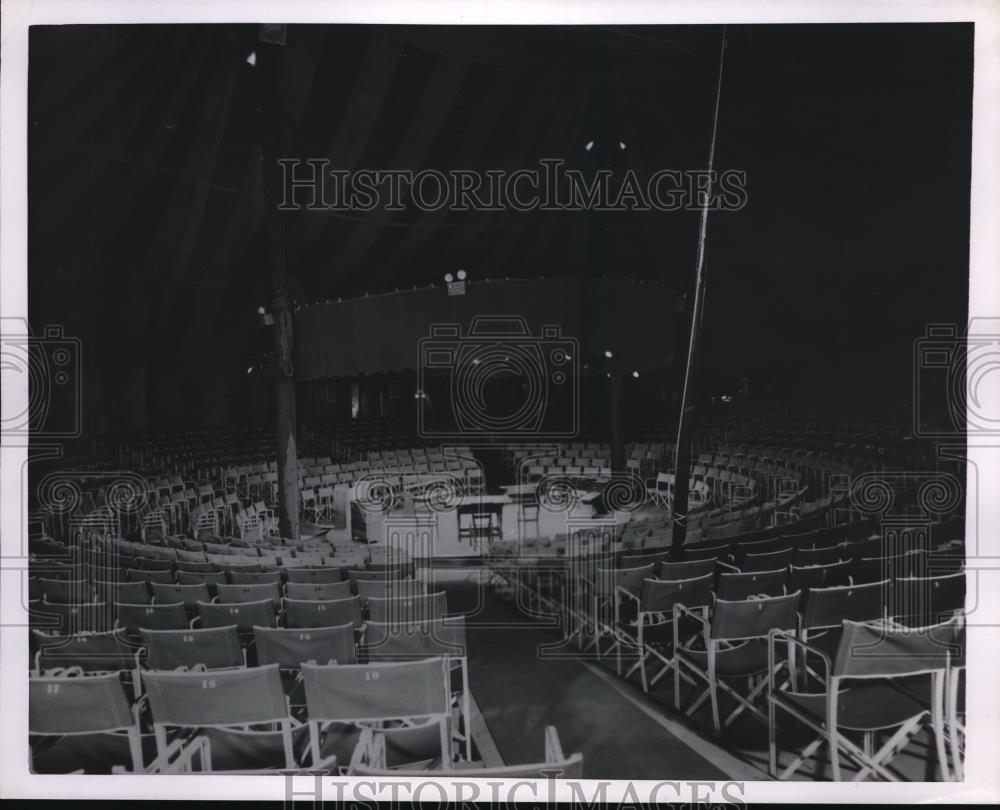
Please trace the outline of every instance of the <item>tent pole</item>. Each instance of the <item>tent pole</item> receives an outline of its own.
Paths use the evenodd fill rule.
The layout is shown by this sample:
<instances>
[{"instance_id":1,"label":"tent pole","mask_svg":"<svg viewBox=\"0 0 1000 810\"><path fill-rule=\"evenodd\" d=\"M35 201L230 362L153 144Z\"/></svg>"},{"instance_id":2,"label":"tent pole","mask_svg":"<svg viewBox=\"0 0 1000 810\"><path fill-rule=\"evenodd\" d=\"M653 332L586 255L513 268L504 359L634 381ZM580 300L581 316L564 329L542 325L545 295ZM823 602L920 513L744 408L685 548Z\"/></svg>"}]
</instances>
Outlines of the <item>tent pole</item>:
<instances>
[{"instance_id":1,"label":"tent pole","mask_svg":"<svg viewBox=\"0 0 1000 810\"><path fill-rule=\"evenodd\" d=\"M691 442L695 404L695 384L706 281L705 247L709 206L711 202L712 176L721 93L726 37L726 29L723 25L720 47L718 73L708 160L709 181L702 203L697 251L695 287L688 351L678 428L674 474L674 494L672 504L672 529L671 554L674 559L681 559L687 536Z\"/></svg>"},{"instance_id":2,"label":"tent pole","mask_svg":"<svg viewBox=\"0 0 1000 810\"><path fill-rule=\"evenodd\" d=\"M283 198L282 177L277 160L283 156L288 143L287 123L283 116L282 97L285 75L285 47L262 37L256 47L259 55L258 73L261 84L261 142L263 191L265 204L264 225L271 297L271 310L275 322L273 332L276 365L275 402L279 531L285 542L299 542L299 526L298 463L296 437L296 394L294 377L292 304L288 294L286 273L287 261L284 220L278 206Z\"/></svg>"}]
</instances>

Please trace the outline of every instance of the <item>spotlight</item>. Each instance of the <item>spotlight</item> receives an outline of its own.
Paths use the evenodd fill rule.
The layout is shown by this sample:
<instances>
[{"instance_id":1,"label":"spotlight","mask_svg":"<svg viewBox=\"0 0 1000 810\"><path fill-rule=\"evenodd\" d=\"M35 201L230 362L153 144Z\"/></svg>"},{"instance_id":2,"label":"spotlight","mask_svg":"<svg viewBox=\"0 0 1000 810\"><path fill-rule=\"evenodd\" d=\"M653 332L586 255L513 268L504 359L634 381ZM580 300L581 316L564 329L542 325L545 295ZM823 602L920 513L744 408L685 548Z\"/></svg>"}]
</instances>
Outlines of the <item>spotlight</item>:
<instances>
[{"instance_id":1,"label":"spotlight","mask_svg":"<svg viewBox=\"0 0 1000 810\"><path fill-rule=\"evenodd\" d=\"M253 371L253 366L249 366L246 371L247 375L252 375Z\"/></svg>"},{"instance_id":2,"label":"spotlight","mask_svg":"<svg viewBox=\"0 0 1000 810\"><path fill-rule=\"evenodd\" d=\"M464 270L458 270L458 280L456 281L452 273L447 273L444 278L447 283L447 287L448 295L455 296L464 295L466 292L466 284L465 280L466 274Z\"/></svg>"},{"instance_id":3,"label":"spotlight","mask_svg":"<svg viewBox=\"0 0 1000 810\"><path fill-rule=\"evenodd\" d=\"M592 140L585 145L585 149L588 153L589 152L593 149L594 145L594 141Z\"/></svg>"},{"instance_id":4,"label":"spotlight","mask_svg":"<svg viewBox=\"0 0 1000 810\"><path fill-rule=\"evenodd\" d=\"M639 378L639 372L636 370L632 372L632 376L635 378Z\"/></svg>"},{"instance_id":5,"label":"spotlight","mask_svg":"<svg viewBox=\"0 0 1000 810\"><path fill-rule=\"evenodd\" d=\"M625 143L620 141L619 144L620 150L623 151L627 148L626 147Z\"/></svg>"},{"instance_id":6,"label":"spotlight","mask_svg":"<svg viewBox=\"0 0 1000 810\"><path fill-rule=\"evenodd\" d=\"M604 355L606 358L610 359L613 357L613 353L609 350L605 350Z\"/></svg>"},{"instance_id":7,"label":"spotlight","mask_svg":"<svg viewBox=\"0 0 1000 810\"><path fill-rule=\"evenodd\" d=\"M248 65L252 66L256 66L257 61L256 52L251 52L247 57L245 61Z\"/></svg>"},{"instance_id":8,"label":"spotlight","mask_svg":"<svg viewBox=\"0 0 1000 810\"><path fill-rule=\"evenodd\" d=\"M262 315L266 314L266 310L264 306L259 306L257 309L257 314Z\"/></svg>"}]
</instances>

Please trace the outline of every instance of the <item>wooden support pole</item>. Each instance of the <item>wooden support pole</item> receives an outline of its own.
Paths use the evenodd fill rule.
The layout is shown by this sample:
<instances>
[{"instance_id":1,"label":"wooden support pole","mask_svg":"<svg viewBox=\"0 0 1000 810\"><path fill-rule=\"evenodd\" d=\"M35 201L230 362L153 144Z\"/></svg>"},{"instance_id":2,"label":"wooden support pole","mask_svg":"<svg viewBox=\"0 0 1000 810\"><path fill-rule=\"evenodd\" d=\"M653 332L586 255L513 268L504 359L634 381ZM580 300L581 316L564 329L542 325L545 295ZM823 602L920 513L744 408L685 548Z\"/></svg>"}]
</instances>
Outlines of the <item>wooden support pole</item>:
<instances>
[{"instance_id":1,"label":"wooden support pole","mask_svg":"<svg viewBox=\"0 0 1000 810\"><path fill-rule=\"evenodd\" d=\"M283 197L282 178L277 160L285 155L289 140L289 129L282 102L286 70L284 45L262 38L256 46L260 93L260 124L263 188L265 205L264 222L272 314L275 322L273 332L276 374L275 395L279 530L285 541L296 542L300 539L299 520L298 464L296 438L296 396L294 379L292 306L288 295L286 278L287 256L285 240L285 222L278 206Z\"/></svg>"},{"instance_id":2,"label":"wooden support pole","mask_svg":"<svg viewBox=\"0 0 1000 810\"><path fill-rule=\"evenodd\" d=\"M706 282L705 264L705 245L709 207L711 203L711 173L713 169L727 31L723 25L722 32L712 127L708 158L709 183L702 204L697 251L695 289L688 351L678 430L672 510L672 529L671 554L674 559L681 559L687 536L691 442L695 402L695 383Z\"/></svg>"}]
</instances>

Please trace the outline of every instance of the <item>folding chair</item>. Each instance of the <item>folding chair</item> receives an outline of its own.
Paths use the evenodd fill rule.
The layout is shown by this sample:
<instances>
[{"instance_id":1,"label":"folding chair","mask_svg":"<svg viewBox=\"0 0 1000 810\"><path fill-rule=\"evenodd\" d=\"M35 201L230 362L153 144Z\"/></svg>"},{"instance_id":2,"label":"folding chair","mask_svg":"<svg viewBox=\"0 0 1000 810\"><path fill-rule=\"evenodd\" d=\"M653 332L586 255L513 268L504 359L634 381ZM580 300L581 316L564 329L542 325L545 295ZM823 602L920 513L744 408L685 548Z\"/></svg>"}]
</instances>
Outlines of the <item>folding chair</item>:
<instances>
[{"instance_id":1,"label":"folding chair","mask_svg":"<svg viewBox=\"0 0 1000 810\"><path fill-rule=\"evenodd\" d=\"M89 582L82 579L54 579L39 577L37 581L43 595L45 602L52 604L79 604L92 602L94 594Z\"/></svg>"},{"instance_id":2,"label":"folding chair","mask_svg":"<svg viewBox=\"0 0 1000 810\"><path fill-rule=\"evenodd\" d=\"M792 631L796 629L800 594L796 592L785 596L761 597L735 601L716 598L711 623L698 612L679 604L674 606L674 691L675 706L680 707L680 686L682 667L707 684L705 691L688 708L686 714L690 717L708 698L711 704L714 731L717 735L745 710L749 710L767 723L767 716L755 705L768 683L767 675L788 662L775 662L769 659L768 633L774 628ZM699 649L694 642L681 644L680 617L688 617L701 625L705 649ZM720 720L718 694L720 690L734 698L739 705L724 721ZM748 692L742 694L726 682L735 679L748 680Z\"/></svg>"},{"instance_id":3,"label":"folding chair","mask_svg":"<svg viewBox=\"0 0 1000 810\"><path fill-rule=\"evenodd\" d=\"M420 595L427 591L423 582L415 579L397 579L395 580L359 580L355 581L357 595L360 599L362 608L366 608L370 597L381 598L398 597L403 598Z\"/></svg>"},{"instance_id":4,"label":"folding chair","mask_svg":"<svg viewBox=\"0 0 1000 810\"><path fill-rule=\"evenodd\" d=\"M411 624L415 622L424 622L443 617L447 612L447 594L443 591L405 597L394 596L386 598L369 597L367 603L369 619L375 622L393 624Z\"/></svg>"},{"instance_id":5,"label":"folding chair","mask_svg":"<svg viewBox=\"0 0 1000 810\"><path fill-rule=\"evenodd\" d=\"M741 601L753 596L774 596L784 594L789 575L787 568L778 570L742 573L743 572L723 572L720 576L717 594L719 598L728 601Z\"/></svg>"},{"instance_id":6,"label":"folding chair","mask_svg":"<svg viewBox=\"0 0 1000 810\"><path fill-rule=\"evenodd\" d=\"M965 609L966 577L964 571L958 573L927 577L901 577L894 583L894 598L891 604L891 608L897 621L905 624L926 625L938 623Z\"/></svg>"},{"instance_id":7,"label":"folding chair","mask_svg":"<svg viewBox=\"0 0 1000 810\"><path fill-rule=\"evenodd\" d=\"M658 473L655 479L647 483L646 491L647 493L647 501L657 506L664 508L669 508L672 500L673 490L674 475L666 473Z\"/></svg>"},{"instance_id":8,"label":"folding chair","mask_svg":"<svg viewBox=\"0 0 1000 810\"><path fill-rule=\"evenodd\" d=\"M68 635L50 635L34 630L32 634L37 649L34 656L33 674L51 676L67 674L68 669L88 674L98 672L118 672L131 669L134 665L136 648L114 631Z\"/></svg>"},{"instance_id":9,"label":"folding chair","mask_svg":"<svg viewBox=\"0 0 1000 810\"><path fill-rule=\"evenodd\" d=\"M278 664L281 669L298 671L303 663L310 662L324 665L337 664L355 664L357 659L353 621L339 625L323 627L287 628L255 627L254 634L258 665Z\"/></svg>"},{"instance_id":10,"label":"folding chair","mask_svg":"<svg viewBox=\"0 0 1000 810\"><path fill-rule=\"evenodd\" d=\"M618 596L634 601L635 619L623 621L619 617L615 623L622 645L636 649L638 659L623 676L627 679L639 668L643 688L645 692L674 667L672 623L674 604L681 604L692 610L701 610L706 618L712 602L714 573L710 571L691 578L668 581L647 578L643 583L640 596L622 588ZM652 657L658 659L664 666L649 679L647 673L647 662ZM621 672L620 653L617 670Z\"/></svg>"},{"instance_id":11,"label":"folding chair","mask_svg":"<svg viewBox=\"0 0 1000 810\"><path fill-rule=\"evenodd\" d=\"M151 601L149 589L146 582L116 581L96 581L94 585L99 597L103 600L111 602L122 602L134 604L145 604Z\"/></svg>"},{"instance_id":12,"label":"folding chair","mask_svg":"<svg viewBox=\"0 0 1000 810\"><path fill-rule=\"evenodd\" d=\"M652 562L636 568L618 569L596 568L593 578L582 576L580 578L588 610L584 632L590 631L591 638L583 652L596 648L599 658L612 651L619 653L619 640L615 632L615 621L621 619L619 602L623 590L637 597L642 591L644 580L651 578L655 567ZM614 640L612 646L605 651L601 651L600 642L606 636L611 636Z\"/></svg>"},{"instance_id":13,"label":"folding chair","mask_svg":"<svg viewBox=\"0 0 1000 810\"><path fill-rule=\"evenodd\" d=\"M285 587L286 598L302 600L326 600L347 598L351 597L350 583L345 581L326 583L306 583L289 581Z\"/></svg>"},{"instance_id":14,"label":"folding chair","mask_svg":"<svg viewBox=\"0 0 1000 810\"><path fill-rule=\"evenodd\" d=\"M271 773L277 770L299 770L297 751L305 751L307 728L291 718L277 663L258 667L201 672L148 671L143 676L150 707L158 752L162 752L168 746L168 729L181 729L190 734L194 730L207 741L206 770L217 773ZM314 767L322 767L322 763L314 762Z\"/></svg>"},{"instance_id":15,"label":"folding chair","mask_svg":"<svg viewBox=\"0 0 1000 810\"><path fill-rule=\"evenodd\" d=\"M623 553L620 558L618 567L624 569L638 567L651 563L656 566L669 561L671 558L671 553L669 549L663 550Z\"/></svg>"},{"instance_id":16,"label":"folding chair","mask_svg":"<svg viewBox=\"0 0 1000 810\"><path fill-rule=\"evenodd\" d=\"M349 622L359 631L363 624L361 599L357 596L327 600L305 600L286 598L284 602L284 627L299 629L304 628L337 626Z\"/></svg>"},{"instance_id":17,"label":"folding chair","mask_svg":"<svg viewBox=\"0 0 1000 810\"><path fill-rule=\"evenodd\" d=\"M156 570L134 569L127 569L126 573L130 581L137 582L146 582L150 583L154 582L167 583L171 583L175 581L174 575L171 570Z\"/></svg>"},{"instance_id":18,"label":"folding chair","mask_svg":"<svg viewBox=\"0 0 1000 810\"><path fill-rule=\"evenodd\" d=\"M254 571L246 572L232 570L228 573L232 584L237 585L269 585L274 584L280 588L282 584L282 573L280 570L259 572Z\"/></svg>"},{"instance_id":19,"label":"folding chair","mask_svg":"<svg viewBox=\"0 0 1000 810\"><path fill-rule=\"evenodd\" d=\"M688 546L683 549L683 561L690 562L702 560L715 560L724 556L730 552L731 545L727 543L718 545L714 544L710 545L699 544Z\"/></svg>"},{"instance_id":20,"label":"folding chair","mask_svg":"<svg viewBox=\"0 0 1000 810\"><path fill-rule=\"evenodd\" d=\"M139 570L148 571L172 571L174 564L172 558L151 557L137 557L135 561ZM151 549L146 551L151 554Z\"/></svg>"},{"instance_id":21,"label":"folding chair","mask_svg":"<svg viewBox=\"0 0 1000 810\"><path fill-rule=\"evenodd\" d=\"M804 566L792 565L789 569L788 589L793 590L800 590L805 594L812 588L819 588L846 585L852 580L850 576L853 564L850 560L845 560L827 564L817 564Z\"/></svg>"},{"instance_id":22,"label":"folding chair","mask_svg":"<svg viewBox=\"0 0 1000 810\"><path fill-rule=\"evenodd\" d=\"M466 761L472 758L470 696L465 621L463 616L453 616L402 625L370 621L366 624L363 651L368 661L410 661L440 656L445 658L451 675L450 688L452 703L459 709L459 721L452 733L460 744L464 744Z\"/></svg>"},{"instance_id":23,"label":"folding chair","mask_svg":"<svg viewBox=\"0 0 1000 810\"><path fill-rule=\"evenodd\" d=\"M348 570L348 577L356 593L361 582L377 582L394 581L403 579L400 568L395 566L381 570L376 569L370 570L360 570L352 569Z\"/></svg>"},{"instance_id":24,"label":"folding chair","mask_svg":"<svg viewBox=\"0 0 1000 810\"><path fill-rule=\"evenodd\" d=\"M209 602L211 598L208 586L203 582L196 584L176 584L152 583L154 604L171 604L181 601L190 615L196 614L199 601Z\"/></svg>"},{"instance_id":25,"label":"folding chair","mask_svg":"<svg viewBox=\"0 0 1000 810\"><path fill-rule=\"evenodd\" d=\"M325 567L321 568L292 568L286 569L287 583L318 584L339 583L347 579L346 569L338 567Z\"/></svg>"},{"instance_id":26,"label":"folding chair","mask_svg":"<svg viewBox=\"0 0 1000 810\"><path fill-rule=\"evenodd\" d=\"M715 574L717 558L708 558L708 559L677 562L664 561L659 563L657 574L659 579L672 581L699 578L709 574Z\"/></svg>"},{"instance_id":27,"label":"folding chair","mask_svg":"<svg viewBox=\"0 0 1000 810\"><path fill-rule=\"evenodd\" d=\"M799 637L804 642L821 650L829 656L834 656L840 641L843 621L867 622L885 618L888 595L889 580L867 584L811 588L805 596L805 602L799 624ZM800 674L815 675L809 664L809 659L805 656L793 673L793 684L798 687Z\"/></svg>"},{"instance_id":28,"label":"folding chair","mask_svg":"<svg viewBox=\"0 0 1000 810\"><path fill-rule=\"evenodd\" d=\"M946 677L946 687L944 729L948 737L948 752L951 758L951 765L956 781L964 781L965 731L965 679L966 671L965 626L963 625L957 639L957 647L953 654L949 654L949 665Z\"/></svg>"},{"instance_id":29,"label":"folding chair","mask_svg":"<svg viewBox=\"0 0 1000 810\"><path fill-rule=\"evenodd\" d=\"M213 563L202 561L198 562L189 560L179 560L176 567L178 575L183 572L194 573L217 573L219 570L218 566Z\"/></svg>"},{"instance_id":30,"label":"folding chair","mask_svg":"<svg viewBox=\"0 0 1000 810\"><path fill-rule=\"evenodd\" d=\"M760 553L747 553L743 555L738 566L741 572L750 572L771 571L789 567L796 550L792 548Z\"/></svg>"},{"instance_id":31,"label":"folding chair","mask_svg":"<svg viewBox=\"0 0 1000 810\"><path fill-rule=\"evenodd\" d=\"M851 560L846 545L842 543L834 546L815 548L797 548L794 559L794 564L800 566L827 565L842 561Z\"/></svg>"},{"instance_id":32,"label":"folding chair","mask_svg":"<svg viewBox=\"0 0 1000 810\"><path fill-rule=\"evenodd\" d=\"M29 738L32 744L31 769L33 773L68 773L81 770L86 773L109 773L113 764L126 764L132 773L143 773L144 763L138 708L134 712L117 672L79 677L55 676L37 676L29 678Z\"/></svg>"},{"instance_id":33,"label":"folding chair","mask_svg":"<svg viewBox=\"0 0 1000 810\"><path fill-rule=\"evenodd\" d=\"M270 598L257 601L231 603L211 602L213 603L198 602L199 616L192 620L192 625L197 624L204 628L223 627L235 624L240 634L244 636L252 634L253 626L277 626L277 619L274 602Z\"/></svg>"},{"instance_id":34,"label":"folding chair","mask_svg":"<svg viewBox=\"0 0 1000 810\"><path fill-rule=\"evenodd\" d=\"M200 629L172 630L141 630L141 639L146 651L146 665L148 670L162 670L189 669L200 667L213 670L247 666L246 656L241 646L236 625Z\"/></svg>"},{"instance_id":35,"label":"folding chair","mask_svg":"<svg viewBox=\"0 0 1000 810\"><path fill-rule=\"evenodd\" d=\"M270 599L276 609L280 608L281 602L281 591L279 585L274 582L255 584L217 584L218 602L233 603L256 602L266 599Z\"/></svg>"},{"instance_id":36,"label":"folding chair","mask_svg":"<svg viewBox=\"0 0 1000 810\"><path fill-rule=\"evenodd\" d=\"M223 572L199 572L177 571L177 578L178 584L185 585L200 585L204 584L208 589L211 598L217 597L217 585L226 583L226 574Z\"/></svg>"},{"instance_id":37,"label":"folding chair","mask_svg":"<svg viewBox=\"0 0 1000 810\"><path fill-rule=\"evenodd\" d=\"M310 745L313 765L323 762L321 733L333 724L363 727L396 722L406 727L432 723L438 727L433 748L422 753L441 758L441 770L451 770L452 756L449 726L451 719L451 705L447 659L437 657L419 661L327 666L304 663L302 669L307 705ZM333 741L333 735L328 733L328 742Z\"/></svg>"},{"instance_id":38,"label":"folding chair","mask_svg":"<svg viewBox=\"0 0 1000 810\"><path fill-rule=\"evenodd\" d=\"M834 782L842 780L841 757L845 757L859 768L852 781L862 781L871 774L893 782L901 779L888 765L927 724L932 728L938 762L945 780L949 775L944 729L944 695L949 656L955 652L963 619L959 617L933 627L907 628L890 621L866 623L844 622L842 637L834 658L777 627L769 635L769 660L774 662L774 644L780 640L804 649L823 662L822 693L800 693L769 678L769 767L772 777L788 778L826 743ZM779 776L776 717L778 708L787 713L818 735ZM878 734L889 734L888 740L876 751L875 740ZM857 745L846 733L862 734L862 745Z\"/></svg>"},{"instance_id":39,"label":"folding chair","mask_svg":"<svg viewBox=\"0 0 1000 810\"><path fill-rule=\"evenodd\" d=\"M128 636L138 637L141 629L185 629L190 625L183 601L170 604L134 604L115 602L116 627L125 631Z\"/></svg>"}]
</instances>

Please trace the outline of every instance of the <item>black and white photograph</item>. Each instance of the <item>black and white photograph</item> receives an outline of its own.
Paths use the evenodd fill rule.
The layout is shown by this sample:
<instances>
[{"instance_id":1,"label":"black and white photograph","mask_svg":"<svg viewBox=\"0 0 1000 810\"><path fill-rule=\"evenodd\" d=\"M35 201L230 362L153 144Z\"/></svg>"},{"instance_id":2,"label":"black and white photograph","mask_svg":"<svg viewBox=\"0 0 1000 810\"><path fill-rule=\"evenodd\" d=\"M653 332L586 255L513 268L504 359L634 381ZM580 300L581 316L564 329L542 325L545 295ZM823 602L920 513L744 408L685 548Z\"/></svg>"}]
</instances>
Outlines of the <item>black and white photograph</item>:
<instances>
[{"instance_id":1,"label":"black and white photograph","mask_svg":"<svg viewBox=\"0 0 1000 810\"><path fill-rule=\"evenodd\" d=\"M67 2L4 8L2 641L3 707L1 795L378 801L552 802L743 807L754 800L999 801L996 492L1000 448L1000 307L997 224L997 4L897 4L883 16L795 4L621 13L584 3L540 4L520 17L476 3L415 4L374 19L362 4L163 4L150 19L116 2L86 13Z\"/></svg>"}]
</instances>

